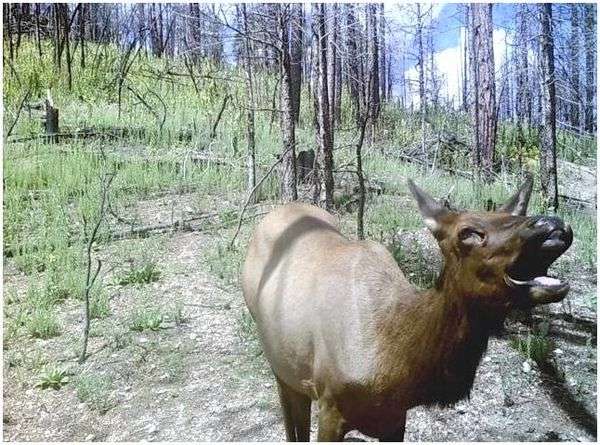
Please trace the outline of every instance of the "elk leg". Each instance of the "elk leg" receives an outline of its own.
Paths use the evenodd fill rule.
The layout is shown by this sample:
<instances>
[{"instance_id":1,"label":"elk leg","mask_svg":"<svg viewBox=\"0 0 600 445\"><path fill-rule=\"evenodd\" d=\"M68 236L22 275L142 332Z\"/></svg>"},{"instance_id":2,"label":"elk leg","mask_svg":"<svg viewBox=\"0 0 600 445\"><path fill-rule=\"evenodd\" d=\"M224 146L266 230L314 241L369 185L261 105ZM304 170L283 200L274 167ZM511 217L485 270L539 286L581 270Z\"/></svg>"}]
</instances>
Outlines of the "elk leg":
<instances>
[{"instance_id":1,"label":"elk leg","mask_svg":"<svg viewBox=\"0 0 600 445\"><path fill-rule=\"evenodd\" d=\"M303 394L296 392L281 380L276 377L283 414L287 441L297 441L308 442L310 438L310 423L311 399Z\"/></svg>"},{"instance_id":2,"label":"elk leg","mask_svg":"<svg viewBox=\"0 0 600 445\"><path fill-rule=\"evenodd\" d=\"M406 412L404 412L398 423L396 430L390 434L382 437L381 436L380 441L385 442L403 442L404 440L405 429L406 421Z\"/></svg>"},{"instance_id":3,"label":"elk leg","mask_svg":"<svg viewBox=\"0 0 600 445\"><path fill-rule=\"evenodd\" d=\"M346 423L341 414L335 405L326 399L319 399L319 408L318 441L333 442L331 441L342 442L347 431Z\"/></svg>"}]
</instances>

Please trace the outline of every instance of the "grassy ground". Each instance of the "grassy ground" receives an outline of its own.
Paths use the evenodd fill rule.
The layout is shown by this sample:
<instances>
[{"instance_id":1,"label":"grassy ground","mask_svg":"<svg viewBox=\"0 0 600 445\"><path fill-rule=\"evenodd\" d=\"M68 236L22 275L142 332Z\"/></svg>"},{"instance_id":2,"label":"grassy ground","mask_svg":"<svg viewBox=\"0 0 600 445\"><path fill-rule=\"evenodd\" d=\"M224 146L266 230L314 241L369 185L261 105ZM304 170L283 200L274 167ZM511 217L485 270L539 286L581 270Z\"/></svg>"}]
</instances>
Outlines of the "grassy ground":
<instances>
[{"instance_id":1,"label":"grassy ground","mask_svg":"<svg viewBox=\"0 0 600 445\"><path fill-rule=\"evenodd\" d=\"M217 72L230 81L203 80L197 94L185 77L156 78L156 73L185 72L182 66L138 55L126 82L147 104L125 87L120 112L114 83L121 57L110 47L92 47L87 68L75 71L73 91L66 89L63 77L52 71L50 47L41 62L27 43L13 68L4 66L5 130L14 120L18 103L28 89L33 98L42 98L49 86L65 132L85 127L142 129L119 139L66 139L54 145L37 140L4 144L4 308L5 439L108 439L219 440L277 439L281 437L275 392L250 319L242 305L238 285L239 267L254 219L244 225L235 248L228 247L239 206L245 200L243 104L245 91L236 71ZM384 184L384 194L369 196L366 217L367 237L386 243L411 281L422 288L430 285L436 275L438 254L424 230L405 185L409 177L436 196L448 196L455 206L482 210L488 198L501 203L514 189L517 177L504 171L492 185L478 186L463 178L424 170L401 159L420 139L420 127L415 117L391 105L383 110L382 123L372 145L365 147L365 171L370 181ZM535 359L553 357L561 370L573 378L575 399L586 407L595 401L595 336L581 327L577 320L596 320L596 215L564 208L558 213L573 226L575 241L568 254L554 266L575 282L570 303L555 306L543 320L551 320L551 329L513 329L512 340L494 344L491 359L481 377L490 388L528 386L538 410L545 402L543 380L550 378L534 365L534 372L505 378L510 382L495 382L493 363L510 375L510 368ZM102 224L92 255L104 264L92 290L90 360L79 366L74 359L81 348L82 302L86 268L85 247L91 224L99 218L101 176L110 172L117 173L110 191L110 210ZM277 115L257 113L257 159L262 166L270 165L280 148ZM561 134L561 157L588 165L595 156L595 142ZM342 128L336 135L336 165L353 161L355 135L346 106ZM469 134L466 116L437 114L431 117L436 130L455 133L466 140ZM111 237L142 227L162 225L185 220L188 232L151 232L147 238L126 237L115 242ZM298 134L299 150L314 145L310 101L305 97ZM564 439L586 434L586 429L566 415L556 401L547 418L564 424ZM251 209L249 215L264 213L277 201L278 184L273 177L262 186L260 206ZM12 135L17 138L40 133L39 117L23 112ZM275 82L267 75L256 83L260 107L270 108ZM511 125L501 126L499 151L511 160L514 150ZM506 436L493 417L479 438L521 440L516 435ZM213 139L208 136L226 92L233 97ZM172 423L182 403L197 410L185 426ZM355 213L339 209L343 231L354 237ZM464 418L474 419L490 392L482 391ZM190 161L191 152L228 161L223 165ZM232 420L249 428L223 433L218 426ZM413 439L430 437L419 425L408 432ZM417 411L415 425L432 420L429 413ZM538 192L534 193L530 212L542 211ZM453 168L468 169L468 158L456 157ZM577 342L565 343L557 333L566 329ZM200 71L207 76L216 76L217 68L206 65ZM447 440L471 436L466 426ZM191 139L179 140L178 133L191 130ZM526 430L525 411L515 422ZM578 188L566 178L562 190ZM525 152L528 163L535 165L535 154ZM140 420L126 427L127 421L137 414ZM120 434L110 427L115 424L123 426ZM439 423L451 419L437 413Z\"/></svg>"}]
</instances>

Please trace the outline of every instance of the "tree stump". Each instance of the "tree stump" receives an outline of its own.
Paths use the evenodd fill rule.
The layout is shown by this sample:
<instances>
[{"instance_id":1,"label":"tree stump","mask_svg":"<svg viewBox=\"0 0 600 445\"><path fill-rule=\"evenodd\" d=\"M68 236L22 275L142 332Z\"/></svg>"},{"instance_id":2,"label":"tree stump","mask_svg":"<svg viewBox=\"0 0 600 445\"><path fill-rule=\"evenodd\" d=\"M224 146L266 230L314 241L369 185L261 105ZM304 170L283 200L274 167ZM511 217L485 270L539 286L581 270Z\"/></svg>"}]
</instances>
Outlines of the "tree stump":
<instances>
[{"instance_id":1,"label":"tree stump","mask_svg":"<svg viewBox=\"0 0 600 445\"><path fill-rule=\"evenodd\" d=\"M45 106L46 110L45 115L44 122L46 134L50 136L50 142L57 142L57 136L56 136L59 132L59 110L53 106L49 100L45 100Z\"/></svg>"}]
</instances>

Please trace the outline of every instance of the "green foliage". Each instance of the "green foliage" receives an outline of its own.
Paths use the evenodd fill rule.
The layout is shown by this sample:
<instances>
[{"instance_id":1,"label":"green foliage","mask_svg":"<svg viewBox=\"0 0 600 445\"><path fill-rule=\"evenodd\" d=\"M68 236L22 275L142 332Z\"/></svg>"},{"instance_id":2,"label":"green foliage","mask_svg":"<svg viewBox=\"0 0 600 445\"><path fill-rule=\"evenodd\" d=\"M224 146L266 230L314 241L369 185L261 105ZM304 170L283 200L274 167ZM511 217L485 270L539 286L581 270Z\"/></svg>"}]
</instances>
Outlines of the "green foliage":
<instances>
[{"instance_id":1,"label":"green foliage","mask_svg":"<svg viewBox=\"0 0 600 445\"><path fill-rule=\"evenodd\" d=\"M160 329L164 316L162 312L157 308L138 308L134 312L130 322L130 330L141 332L145 330L150 330L155 331Z\"/></svg>"},{"instance_id":2,"label":"green foliage","mask_svg":"<svg viewBox=\"0 0 600 445\"><path fill-rule=\"evenodd\" d=\"M233 284L237 283L241 267L243 256L242 252L235 247L230 247L228 242L220 240L214 248L207 249L204 254L204 260L211 272L225 283L228 284Z\"/></svg>"},{"instance_id":3,"label":"green foliage","mask_svg":"<svg viewBox=\"0 0 600 445\"><path fill-rule=\"evenodd\" d=\"M159 279L161 274L154 262L145 262L142 264L137 266L133 266L118 279L118 284L122 285L135 284L146 284L160 280Z\"/></svg>"},{"instance_id":4,"label":"green foliage","mask_svg":"<svg viewBox=\"0 0 600 445\"><path fill-rule=\"evenodd\" d=\"M431 261L431 252L429 252L417 242L414 242L407 247L400 244L395 244L391 246L391 251L392 255L398 264L403 273L412 284L421 289L428 289L433 287L437 278L439 271Z\"/></svg>"},{"instance_id":5,"label":"green foliage","mask_svg":"<svg viewBox=\"0 0 600 445\"><path fill-rule=\"evenodd\" d=\"M536 362L537 363L544 363L549 356L553 346L551 339L547 336L547 332L542 331L538 333L528 333L525 338L516 336L510 339L510 343L511 347L520 352L523 356Z\"/></svg>"},{"instance_id":6,"label":"green foliage","mask_svg":"<svg viewBox=\"0 0 600 445\"><path fill-rule=\"evenodd\" d=\"M160 364L160 370L161 370L163 379L170 383L179 382L183 379L184 365L184 358L181 352L174 351L176 352L171 352L165 355Z\"/></svg>"},{"instance_id":7,"label":"green foliage","mask_svg":"<svg viewBox=\"0 0 600 445\"><path fill-rule=\"evenodd\" d=\"M57 390L68 383L70 382L69 374L66 369L55 366L49 366L44 368L39 377L38 381L35 386L42 389L47 389L49 388Z\"/></svg>"},{"instance_id":8,"label":"green foliage","mask_svg":"<svg viewBox=\"0 0 600 445\"><path fill-rule=\"evenodd\" d=\"M87 404L90 409L99 411L101 413L105 413L115 405L115 401L111 398L111 394L113 387L112 379L108 376L88 374L83 374L76 380L76 393L79 400Z\"/></svg>"}]
</instances>

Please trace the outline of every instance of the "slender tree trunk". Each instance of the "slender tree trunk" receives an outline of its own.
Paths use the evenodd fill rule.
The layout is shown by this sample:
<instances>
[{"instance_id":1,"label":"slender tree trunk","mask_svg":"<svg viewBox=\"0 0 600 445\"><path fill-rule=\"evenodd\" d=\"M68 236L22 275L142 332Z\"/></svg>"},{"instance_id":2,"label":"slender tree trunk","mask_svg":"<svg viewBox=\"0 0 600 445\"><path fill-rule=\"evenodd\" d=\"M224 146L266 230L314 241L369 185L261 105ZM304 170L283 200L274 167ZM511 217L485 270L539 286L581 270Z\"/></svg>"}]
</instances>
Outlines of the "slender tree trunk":
<instances>
[{"instance_id":1,"label":"slender tree trunk","mask_svg":"<svg viewBox=\"0 0 600 445\"><path fill-rule=\"evenodd\" d=\"M338 5L334 3L325 6L325 8L331 12L328 17L329 27L327 36L328 46L328 52L327 57L328 65L327 69L328 79L328 88L327 88L329 96L328 101L329 105L330 121L333 125L335 121L336 111L335 109L337 88L336 83L337 79L336 66L338 62L338 51L337 53L338 39Z\"/></svg>"},{"instance_id":2,"label":"slender tree trunk","mask_svg":"<svg viewBox=\"0 0 600 445\"><path fill-rule=\"evenodd\" d=\"M492 4L471 4L472 18L473 52L474 69L476 72L474 78L473 92L477 99L473 109L474 117L476 158L480 164L484 180L491 181L493 173L497 122L495 88L495 72L493 47Z\"/></svg>"},{"instance_id":3,"label":"slender tree trunk","mask_svg":"<svg viewBox=\"0 0 600 445\"><path fill-rule=\"evenodd\" d=\"M302 66L303 54L304 34L303 36L304 19L303 4L296 3L291 5L291 29L292 29L290 46L291 48L291 66L292 88L292 99L295 125L299 122L301 96L302 74Z\"/></svg>"},{"instance_id":4,"label":"slender tree trunk","mask_svg":"<svg viewBox=\"0 0 600 445\"><path fill-rule=\"evenodd\" d=\"M371 121L371 125L374 126L379 115L380 107L380 87L379 82L380 78L379 73L379 42L377 18L377 4L367 4L368 12L368 17L370 33L370 44L369 53L371 62L369 67L372 71L372 81L370 84L371 90L369 96ZM372 131L371 136L372 138L374 136Z\"/></svg>"},{"instance_id":5,"label":"slender tree trunk","mask_svg":"<svg viewBox=\"0 0 600 445\"><path fill-rule=\"evenodd\" d=\"M517 21L517 46L516 50L517 54L516 73L516 87L518 93L516 97L516 114L519 136L523 138L522 130L524 125L531 126L531 95L529 87L528 73L529 69L528 52L529 45L528 44L529 39L527 5L523 4L519 6Z\"/></svg>"},{"instance_id":6,"label":"slender tree trunk","mask_svg":"<svg viewBox=\"0 0 600 445\"><path fill-rule=\"evenodd\" d=\"M320 153L322 157L323 172L325 187L325 207L328 211L333 209L333 197L334 183L332 169L333 171L333 132L331 124L331 115L329 107L328 76L328 51L326 21L326 8L323 3L316 5L316 14L312 14L317 28L319 61L319 79L318 110Z\"/></svg>"},{"instance_id":7,"label":"slender tree trunk","mask_svg":"<svg viewBox=\"0 0 600 445\"><path fill-rule=\"evenodd\" d=\"M595 15L597 7L593 4L584 4L585 40L585 76L586 80L585 93L585 131L592 133L596 130L596 111L595 107L596 95L596 72L597 68L596 63L596 19Z\"/></svg>"},{"instance_id":8,"label":"slender tree trunk","mask_svg":"<svg viewBox=\"0 0 600 445\"><path fill-rule=\"evenodd\" d=\"M246 118L247 140L246 171L247 169L247 189L250 194L253 191L256 185L255 139L255 122L254 111L255 103L254 98L253 77L249 33L248 19L247 14L246 3L241 3L241 7L243 27L245 35L244 42L244 60L245 76L247 92L247 105ZM249 202L255 202L256 196L250 197Z\"/></svg>"},{"instance_id":9,"label":"slender tree trunk","mask_svg":"<svg viewBox=\"0 0 600 445\"><path fill-rule=\"evenodd\" d=\"M467 56L468 52L469 26L469 6L464 4L465 15L464 40L462 50L463 54L462 61L462 109L464 112L468 112L469 107L468 102L468 69Z\"/></svg>"},{"instance_id":10,"label":"slender tree trunk","mask_svg":"<svg viewBox=\"0 0 600 445\"><path fill-rule=\"evenodd\" d=\"M540 44L541 57L540 61L541 85L542 94L541 98L542 106L542 123L540 131L540 174L542 193L546 206L555 210L558 209L557 171L556 152L556 103L555 80L554 49L554 42L552 30L552 4L538 4L538 11L541 25Z\"/></svg>"},{"instance_id":11,"label":"slender tree trunk","mask_svg":"<svg viewBox=\"0 0 600 445\"><path fill-rule=\"evenodd\" d=\"M359 84L360 80L360 62L357 45L358 37L358 25L355 14L355 6L352 4L344 4L346 19L346 26L347 30L346 39L346 49L348 56L347 73L350 98L353 105L353 110L354 120L358 126L360 122L361 94L361 88Z\"/></svg>"},{"instance_id":12,"label":"slender tree trunk","mask_svg":"<svg viewBox=\"0 0 600 445\"><path fill-rule=\"evenodd\" d=\"M66 56L67 72L67 76L68 88L71 92L72 88L72 63L70 47L70 32L71 22L69 18L69 11L67 3L63 3L63 16L64 36Z\"/></svg>"},{"instance_id":13,"label":"slender tree trunk","mask_svg":"<svg viewBox=\"0 0 600 445\"><path fill-rule=\"evenodd\" d=\"M427 157L425 142L425 128L427 108L427 102L425 86L425 59L423 37L423 29L421 4L417 3L416 8L417 21L416 26L417 59L418 73L419 101L419 113L421 124L421 150L424 157Z\"/></svg>"},{"instance_id":14,"label":"slender tree trunk","mask_svg":"<svg viewBox=\"0 0 600 445\"><path fill-rule=\"evenodd\" d=\"M579 5L575 4L570 4L571 22L571 32L569 45L571 88L571 99L569 117L570 123L573 128L577 130L581 129L580 120L580 84L579 80L580 62L579 58L580 52L579 42L580 38L579 13Z\"/></svg>"},{"instance_id":15,"label":"slender tree trunk","mask_svg":"<svg viewBox=\"0 0 600 445\"><path fill-rule=\"evenodd\" d=\"M387 72L386 61L386 54L387 56L386 46L385 14L384 3L380 3L378 7L379 39L380 39L379 52L380 65L378 69L380 77L379 81L380 89L381 89L380 98L381 102L385 102L387 99L387 80L386 76Z\"/></svg>"},{"instance_id":16,"label":"slender tree trunk","mask_svg":"<svg viewBox=\"0 0 600 445\"><path fill-rule=\"evenodd\" d=\"M281 127L283 142L282 165L282 178L281 195L284 202L294 201L297 200L295 149L295 127L292 97L292 82L289 40L290 25L288 5L278 4L278 21L281 47L280 48L281 96Z\"/></svg>"},{"instance_id":17,"label":"slender tree trunk","mask_svg":"<svg viewBox=\"0 0 600 445\"><path fill-rule=\"evenodd\" d=\"M81 54L80 61L80 65L82 69L85 69L85 12L88 6L83 2L80 7L79 16L79 31L81 51L80 56Z\"/></svg>"},{"instance_id":18,"label":"slender tree trunk","mask_svg":"<svg viewBox=\"0 0 600 445\"><path fill-rule=\"evenodd\" d=\"M62 47L60 35L60 31L61 27L60 22L60 13L61 5L57 3L53 4L54 28L54 58L55 66L60 73L62 66L61 60L62 58Z\"/></svg>"},{"instance_id":19,"label":"slender tree trunk","mask_svg":"<svg viewBox=\"0 0 600 445\"><path fill-rule=\"evenodd\" d=\"M12 61L14 60L14 46L12 32L12 18L11 20L12 14L12 5L8 3L3 3L3 18L5 38L8 42L9 50L9 60Z\"/></svg>"}]
</instances>

